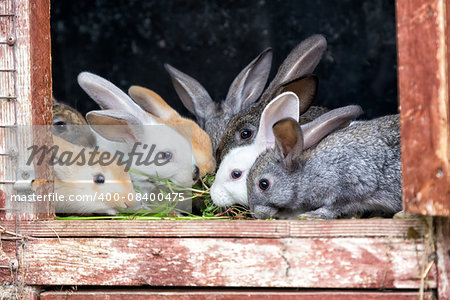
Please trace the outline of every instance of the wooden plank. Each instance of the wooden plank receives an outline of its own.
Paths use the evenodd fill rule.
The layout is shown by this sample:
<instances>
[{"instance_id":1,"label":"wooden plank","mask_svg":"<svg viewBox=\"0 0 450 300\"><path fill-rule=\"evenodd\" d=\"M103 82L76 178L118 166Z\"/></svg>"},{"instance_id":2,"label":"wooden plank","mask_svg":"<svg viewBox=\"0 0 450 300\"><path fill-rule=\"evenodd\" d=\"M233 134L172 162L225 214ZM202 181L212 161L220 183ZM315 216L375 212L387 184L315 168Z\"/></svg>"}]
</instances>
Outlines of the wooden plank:
<instances>
[{"instance_id":1,"label":"wooden plank","mask_svg":"<svg viewBox=\"0 0 450 300\"><path fill-rule=\"evenodd\" d=\"M125 238L118 239L98 238L46 238L29 240L20 254L24 263L24 283L28 285L66 285L139 286L143 285L156 286L211 286L234 287L275 287L373 289L418 289L420 285L421 269L420 262L423 255L423 244L418 240L408 240L397 238L285 238L281 239L241 238ZM433 266L426 280L426 288L436 288L436 271Z\"/></svg>"},{"instance_id":2,"label":"wooden plank","mask_svg":"<svg viewBox=\"0 0 450 300\"><path fill-rule=\"evenodd\" d=\"M26 149L33 144L38 146L47 143L51 143L51 131L31 126L38 125L51 124L51 82L50 29L50 2L46 0L38 0L34 1L20 0L11 0L2 2L2 10L8 10L14 17L2 17L0 28L1 40L10 40L3 53L9 55L1 58L1 65L11 67L10 71L0 73L0 96L11 97L6 100L1 99L0 125L17 126L14 139L9 139L4 135L0 136L2 144L15 148L19 154L14 161L14 167L8 166L9 172L13 172L15 180L19 169L34 172L37 179L46 179L51 178L51 169L41 166L27 166L28 154ZM5 201L6 209L3 219L22 219L49 218L54 217L54 203L45 202L19 202ZM11 183L4 183L0 187L8 200L13 192ZM52 184L41 185L37 193L44 194L52 191ZM0 166L0 174L6 173L4 166Z\"/></svg>"},{"instance_id":3,"label":"wooden plank","mask_svg":"<svg viewBox=\"0 0 450 300\"><path fill-rule=\"evenodd\" d=\"M397 0L396 5L398 49L398 75L402 144L403 199L405 210L411 213L417 213L427 215L450 216L450 175L449 171L450 137L449 71L448 66L450 58L449 52L450 43L448 21L448 7L445 0Z\"/></svg>"},{"instance_id":4,"label":"wooden plank","mask_svg":"<svg viewBox=\"0 0 450 300\"><path fill-rule=\"evenodd\" d=\"M437 218L436 221L437 225L436 232L436 242L437 262L438 266L437 268L438 290L438 294L439 300L450 300L450 218Z\"/></svg>"},{"instance_id":5,"label":"wooden plank","mask_svg":"<svg viewBox=\"0 0 450 300\"><path fill-rule=\"evenodd\" d=\"M355 291L301 291L279 290L268 289L258 290L226 290L173 290L124 290L116 291L106 290L84 291L75 291L71 290L65 291L52 291L41 293L40 300L62 300L66 299L75 300L97 300L104 299L113 300L130 299L131 296L133 300L154 299L187 299L206 300L213 299L217 300L264 299L283 299L288 300L292 299L317 300L325 299L332 300L384 300L388 299L405 300L417 300L417 292L377 292ZM424 294L424 299L432 299L432 293L430 292Z\"/></svg>"},{"instance_id":6,"label":"wooden plank","mask_svg":"<svg viewBox=\"0 0 450 300\"><path fill-rule=\"evenodd\" d=\"M40 146L45 145L52 145L52 133L51 129L48 125L52 125L52 84L51 61L50 15L50 1L46 0L36 0L30 2L30 30L31 82L31 93L30 98L32 109L32 123L36 128L33 133L33 137L34 145ZM54 202L47 201L35 203L33 209L35 215L31 218L42 219L55 218ZM35 176L37 180L53 179L53 175L52 168L48 168L46 163L39 165L34 163ZM35 194L45 195L53 192L53 184L49 182L45 184L40 184Z\"/></svg>"},{"instance_id":7,"label":"wooden plank","mask_svg":"<svg viewBox=\"0 0 450 300\"><path fill-rule=\"evenodd\" d=\"M39 298L39 290L35 288L31 287L24 286L0 286L0 299L10 299L31 300L38 300Z\"/></svg>"},{"instance_id":8,"label":"wooden plank","mask_svg":"<svg viewBox=\"0 0 450 300\"><path fill-rule=\"evenodd\" d=\"M270 238L293 237L390 237L405 237L411 232L420 236L426 231L425 223L418 219L370 219L356 220L309 221L301 220L276 220L271 221L255 220L205 220L201 221L193 220L178 221L158 220L153 221L131 220L66 220L44 221L22 221L19 225L18 232L25 236L36 237L160 237L247 237ZM4 221L1 225L10 230L15 229L15 223L11 221Z\"/></svg>"}]
</instances>

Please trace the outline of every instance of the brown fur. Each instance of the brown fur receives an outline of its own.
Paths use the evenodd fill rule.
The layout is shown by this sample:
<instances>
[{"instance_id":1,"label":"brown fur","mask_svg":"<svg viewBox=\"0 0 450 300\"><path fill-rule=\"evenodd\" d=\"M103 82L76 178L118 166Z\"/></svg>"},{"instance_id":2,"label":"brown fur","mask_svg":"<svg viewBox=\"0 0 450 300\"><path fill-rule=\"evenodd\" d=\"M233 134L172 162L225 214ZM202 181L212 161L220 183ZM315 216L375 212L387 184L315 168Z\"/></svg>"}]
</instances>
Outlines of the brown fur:
<instances>
[{"instance_id":1,"label":"brown fur","mask_svg":"<svg viewBox=\"0 0 450 300\"><path fill-rule=\"evenodd\" d=\"M211 140L207 133L197 125L194 121L181 116L161 98L158 94L151 90L137 86L132 86L129 90L129 94L134 101L138 104L152 117L157 121L171 127L177 131L187 139L191 141L192 149L194 156L200 171L201 176L214 173L216 166L216 162L213 155Z\"/></svg>"}]
</instances>

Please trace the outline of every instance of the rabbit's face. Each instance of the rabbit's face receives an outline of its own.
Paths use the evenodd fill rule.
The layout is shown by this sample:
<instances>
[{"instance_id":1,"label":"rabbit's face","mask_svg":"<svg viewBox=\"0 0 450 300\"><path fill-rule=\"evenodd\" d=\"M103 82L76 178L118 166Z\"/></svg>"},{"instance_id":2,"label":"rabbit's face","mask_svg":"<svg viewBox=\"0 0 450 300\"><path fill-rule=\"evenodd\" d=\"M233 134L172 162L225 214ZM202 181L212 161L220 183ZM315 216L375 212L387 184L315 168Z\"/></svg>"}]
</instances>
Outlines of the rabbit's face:
<instances>
[{"instance_id":1,"label":"rabbit's face","mask_svg":"<svg viewBox=\"0 0 450 300\"><path fill-rule=\"evenodd\" d=\"M211 196L214 203L219 206L228 206L236 203L248 206L246 181L249 170L259 154L258 149L254 144L246 146L239 147L232 150L223 160L217 172L214 183L211 188Z\"/></svg>"},{"instance_id":2,"label":"rabbit's face","mask_svg":"<svg viewBox=\"0 0 450 300\"><path fill-rule=\"evenodd\" d=\"M136 155L133 156L134 159L132 169L160 179L170 179L176 184L185 187L192 186L199 178L199 170L196 164L190 142L170 127L165 125L150 126L144 126L144 132L142 138L137 142L133 143L131 148L136 147L135 153L142 153L142 156ZM150 178L143 176L143 179L154 181L154 178ZM146 160L147 156L150 159Z\"/></svg>"},{"instance_id":3,"label":"rabbit's face","mask_svg":"<svg viewBox=\"0 0 450 300\"><path fill-rule=\"evenodd\" d=\"M261 155L257 160L249 172L247 183L248 197L248 202L250 210L255 217L261 219L275 217L279 217L290 213L292 209L296 206L296 197L295 192L297 184L297 178L285 170L282 164L276 149L271 149Z\"/></svg>"},{"instance_id":4,"label":"rabbit's face","mask_svg":"<svg viewBox=\"0 0 450 300\"><path fill-rule=\"evenodd\" d=\"M262 110L260 106L255 106L245 110L232 117L227 126L221 137L216 149L216 160L220 163L223 159L230 151L232 149L237 147L246 145L251 144L254 140L257 134L260 117Z\"/></svg>"},{"instance_id":5,"label":"rabbit's face","mask_svg":"<svg viewBox=\"0 0 450 300\"><path fill-rule=\"evenodd\" d=\"M54 138L55 145L59 147L59 153L62 159L63 155L72 153L73 157L77 157L76 163L69 165L58 163L54 165L55 180L54 191L59 195L63 195L65 201L56 201L56 213L63 213L90 214L92 213L114 215L117 213L116 207L125 208L137 208L140 203L135 202L134 192L129 173L124 171L124 166L119 165L116 159L106 165L102 165L98 163L91 164L84 160L79 154L83 149L60 139ZM98 161L99 157L105 155L103 152L97 152L92 161ZM93 149L84 148L85 153Z\"/></svg>"},{"instance_id":6,"label":"rabbit's face","mask_svg":"<svg viewBox=\"0 0 450 300\"><path fill-rule=\"evenodd\" d=\"M77 110L67 105L60 103L53 103L53 126L52 128L53 134L60 136L65 139L75 144L80 145L87 147L93 147L96 145L96 141L95 137L90 130L85 119L83 117Z\"/></svg>"}]
</instances>

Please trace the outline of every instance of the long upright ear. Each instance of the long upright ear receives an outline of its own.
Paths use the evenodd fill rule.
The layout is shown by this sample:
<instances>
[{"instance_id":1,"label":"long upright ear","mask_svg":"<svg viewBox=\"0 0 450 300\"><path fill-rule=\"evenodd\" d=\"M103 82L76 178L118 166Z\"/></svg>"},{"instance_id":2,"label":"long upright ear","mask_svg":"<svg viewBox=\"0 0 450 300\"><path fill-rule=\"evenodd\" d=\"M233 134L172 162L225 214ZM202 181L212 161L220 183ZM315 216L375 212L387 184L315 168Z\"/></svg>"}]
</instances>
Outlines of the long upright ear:
<instances>
[{"instance_id":1,"label":"long upright ear","mask_svg":"<svg viewBox=\"0 0 450 300\"><path fill-rule=\"evenodd\" d=\"M280 86L275 93L276 96L284 92L291 91L295 93L299 97L300 105L300 114L303 114L311 105L317 93L318 87L318 79L316 75L309 74L302 77L289 82L285 84Z\"/></svg>"},{"instance_id":2,"label":"long upright ear","mask_svg":"<svg viewBox=\"0 0 450 300\"><path fill-rule=\"evenodd\" d=\"M262 151L273 147L275 140L272 129L273 125L280 120L287 118L291 118L298 121L299 115L299 102L298 98L294 93L290 92L286 92L278 96L269 103L265 108L261 116L260 122L257 135L254 142L259 150Z\"/></svg>"},{"instance_id":3,"label":"long upright ear","mask_svg":"<svg viewBox=\"0 0 450 300\"><path fill-rule=\"evenodd\" d=\"M131 145L138 141L143 141L144 133L143 123L132 115L125 112L109 110L99 110L97 111L92 111L87 113L86 118L92 129L106 139L111 140L109 141L124 142Z\"/></svg>"},{"instance_id":4,"label":"long upright ear","mask_svg":"<svg viewBox=\"0 0 450 300\"><path fill-rule=\"evenodd\" d=\"M128 93L133 100L143 109L147 112L160 118L164 120L180 118L180 115L161 98L158 94L151 90L143 87L137 86L131 86L128 91Z\"/></svg>"},{"instance_id":5,"label":"long upright ear","mask_svg":"<svg viewBox=\"0 0 450 300\"><path fill-rule=\"evenodd\" d=\"M283 162L284 166L287 170L292 171L297 164L297 162L303 151L303 137L302 132L298 123L295 119L289 118L280 121L276 123L273 127L273 132L275 139L276 146L276 150L280 155L280 157Z\"/></svg>"},{"instance_id":6,"label":"long upright ear","mask_svg":"<svg viewBox=\"0 0 450 300\"><path fill-rule=\"evenodd\" d=\"M308 123L301 126L304 138L304 149L307 149L313 146L319 142L325 137L331 133L347 125L351 121L359 117L363 112L362 108L357 105L351 105L335 109L328 112L322 115L316 119Z\"/></svg>"},{"instance_id":7,"label":"long upright ear","mask_svg":"<svg viewBox=\"0 0 450 300\"><path fill-rule=\"evenodd\" d=\"M202 85L198 81L184 73L169 65L170 64L165 64L164 66L171 77L173 85L177 93L185 107L193 114L198 118L204 119L207 117L206 113L206 109L213 101L208 93Z\"/></svg>"},{"instance_id":8,"label":"long upright ear","mask_svg":"<svg viewBox=\"0 0 450 300\"><path fill-rule=\"evenodd\" d=\"M262 100L266 101L273 98L281 92L288 91L287 89L281 89L279 88L307 74L311 74L319 62L326 48L327 44L325 37L321 35L313 35L302 42L294 49L290 53L281 65L275 77L263 94ZM291 91L296 92L295 90L288 90Z\"/></svg>"},{"instance_id":9,"label":"long upright ear","mask_svg":"<svg viewBox=\"0 0 450 300\"><path fill-rule=\"evenodd\" d=\"M143 110L127 95L115 85L103 78L94 74L87 72L83 72L78 75L78 83L82 88L93 100L99 104L102 109L109 109L125 111L133 115L144 123L149 124L153 124L152 120L150 120L144 110Z\"/></svg>"},{"instance_id":10,"label":"long upright ear","mask_svg":"<svg viewBox=\"0 0 450 300\"><path fill-rule=\"evenodd\" d=\"M260 54L248 65L242 70L234 80L229 89L225 102L232 108L234 113L237 113L246 108L258 100L266 84L270 71L272 59L272 48L268 48Z\"/></svg>"}]
</instances>

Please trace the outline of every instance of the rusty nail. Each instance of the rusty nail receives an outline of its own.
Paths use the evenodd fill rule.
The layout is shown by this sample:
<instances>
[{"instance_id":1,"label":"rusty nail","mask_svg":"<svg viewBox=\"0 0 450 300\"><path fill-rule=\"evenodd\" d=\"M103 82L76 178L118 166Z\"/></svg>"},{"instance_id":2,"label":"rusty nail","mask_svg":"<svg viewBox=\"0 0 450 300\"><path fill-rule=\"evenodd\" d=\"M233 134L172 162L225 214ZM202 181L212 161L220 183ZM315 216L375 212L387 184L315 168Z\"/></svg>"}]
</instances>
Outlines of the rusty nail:
<instances>
[{"instance_id":1,"label":"rusty nail","mask_svg":"<svg viewBox=\"0 0 450 300\"><path fill-rule=\"evenodd\" d=\"M13 46L15 43L15 38L13 36L9 36L7 39L7 43L9 46Z\"/></svg>"},{"instance_id":2,"label":"rusty nail","mask_svg":"<svg viewBox=\"0 0 450 300\"><path fill-rule=\"evenodd\" d=\"M438 178L442 178L444 174L443 168L441 167L439 167L437 171L436 177Z\"/></svg>"}]
</instances>

